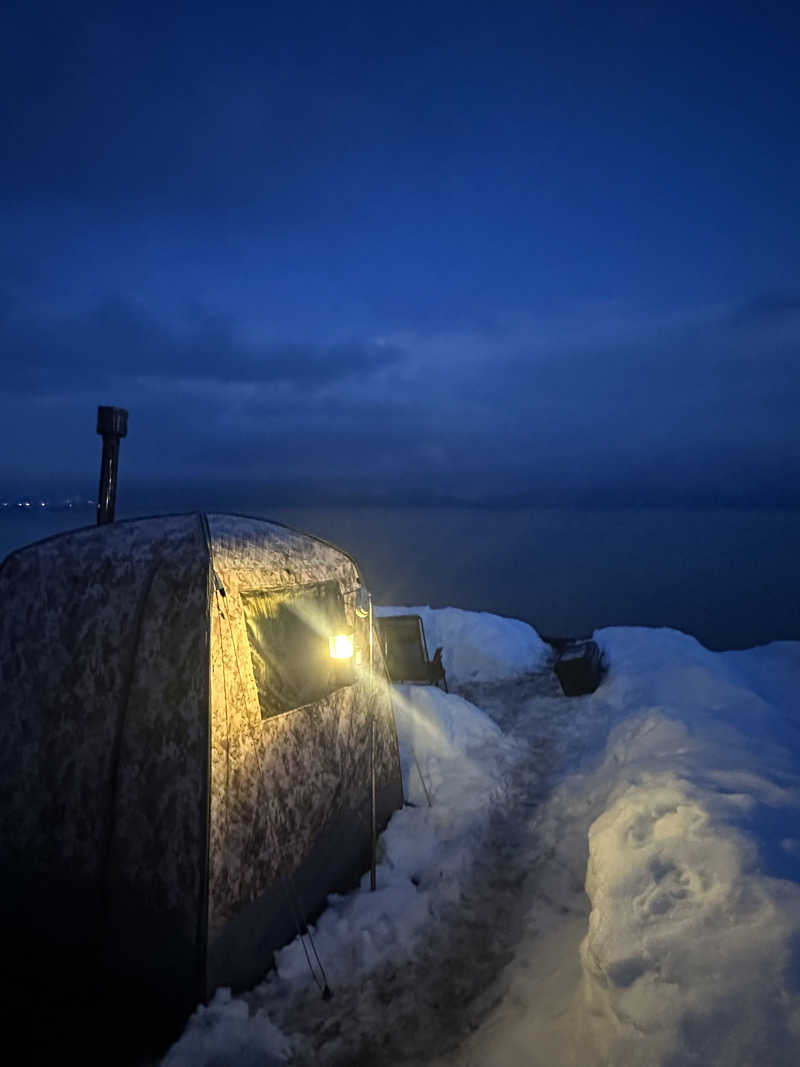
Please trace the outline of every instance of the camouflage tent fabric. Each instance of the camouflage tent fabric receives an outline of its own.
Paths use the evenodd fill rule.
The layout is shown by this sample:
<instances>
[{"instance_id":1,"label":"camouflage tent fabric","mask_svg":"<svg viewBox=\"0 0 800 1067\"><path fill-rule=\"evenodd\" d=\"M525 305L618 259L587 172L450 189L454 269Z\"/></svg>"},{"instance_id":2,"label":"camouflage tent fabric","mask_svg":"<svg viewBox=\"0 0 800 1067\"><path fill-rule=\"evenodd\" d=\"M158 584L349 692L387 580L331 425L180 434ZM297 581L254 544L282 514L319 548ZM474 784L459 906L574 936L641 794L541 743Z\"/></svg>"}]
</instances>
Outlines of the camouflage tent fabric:
<instances>
[{"instance_id":1,"label":"camouflage tent fabric","mask_svg":"<svg viewBox=\"0 0 800 1067\"><path fill-rule=\"evenodd\" d=\"M369 671L370 623L355 610L362 582L354 560L331 545L273 523L234 516L194 514L129 521L64 534L13 553L0 568L0 922L22 959L60 946L136 989L146 989L178 1018L222 984L238 989L254 983L270 967L272 951L295 935L298 923L318 909L329 892L353 883L369 860L372 758L374 750L378 823L381 828L403 800L391 701L380 661ZM265 717L246 616L247 598L280 590L283 600L316 584L334 582L343 622L355 644L354 671L312 702Z\"/></svg>"}]
</instances>

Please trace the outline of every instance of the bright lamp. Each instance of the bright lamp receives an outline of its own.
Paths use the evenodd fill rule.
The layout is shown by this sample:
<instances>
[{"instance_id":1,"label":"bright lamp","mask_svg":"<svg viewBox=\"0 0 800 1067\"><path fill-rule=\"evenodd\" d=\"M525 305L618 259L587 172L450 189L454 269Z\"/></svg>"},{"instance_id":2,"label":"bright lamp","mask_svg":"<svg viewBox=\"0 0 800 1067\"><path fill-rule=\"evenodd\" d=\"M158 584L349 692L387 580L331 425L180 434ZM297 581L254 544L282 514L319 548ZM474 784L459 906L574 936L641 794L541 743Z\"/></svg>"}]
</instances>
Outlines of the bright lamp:
<instances>
[{"instance_id":1,"label":"bright lamp","mask_svg":"<svg viewBox=\"0 0 800 1067\"><path fill-rule=\"evenodd\" d=\"M329 648L331 658L342 660L352 658L354 650L353 645L353 635L339 634L334 636L329 636Z\"/></svg>"}]
</instances>

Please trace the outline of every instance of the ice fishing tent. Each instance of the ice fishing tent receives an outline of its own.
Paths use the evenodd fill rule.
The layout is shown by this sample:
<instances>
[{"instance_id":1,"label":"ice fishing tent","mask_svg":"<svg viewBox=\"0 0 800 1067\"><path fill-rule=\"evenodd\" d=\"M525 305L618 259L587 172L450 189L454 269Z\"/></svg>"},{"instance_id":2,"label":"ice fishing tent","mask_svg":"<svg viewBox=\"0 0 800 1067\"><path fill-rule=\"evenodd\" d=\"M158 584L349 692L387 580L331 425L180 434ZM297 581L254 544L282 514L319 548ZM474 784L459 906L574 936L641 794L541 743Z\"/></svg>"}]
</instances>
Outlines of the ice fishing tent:
<instances>
[{"instance_id":1,"label":"ice fishing tent","mask_svg":"<svg viewBox=\"0 0 800 1067\"><path fill-rule=\"evenodd\" d=\"M72 969L81 962L149 994L178 1019L219 986L247 987L269 968L272 950L294 937L298 921L321 907L327 893L354 883L369 863L373 726L378 828L403 801L397 744L388 687L369 675L370 633L357 566L349 556L322 541L269 522L232 516L193 514L122 522L63 534L11 554L0 568L0 883L4 949L13 942L17 961L65 949ZM340 633L355 646L352 658L336 659L329 638Z\"/></svg>"}]
</instances>

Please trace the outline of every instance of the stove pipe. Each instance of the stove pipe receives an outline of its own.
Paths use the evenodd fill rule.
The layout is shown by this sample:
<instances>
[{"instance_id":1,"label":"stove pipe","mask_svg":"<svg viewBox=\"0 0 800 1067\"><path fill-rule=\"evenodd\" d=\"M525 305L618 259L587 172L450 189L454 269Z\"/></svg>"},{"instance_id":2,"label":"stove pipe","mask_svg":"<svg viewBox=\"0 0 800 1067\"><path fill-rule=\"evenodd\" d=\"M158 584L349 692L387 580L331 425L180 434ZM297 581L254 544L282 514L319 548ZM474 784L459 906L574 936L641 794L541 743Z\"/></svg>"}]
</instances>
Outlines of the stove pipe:
<instances>
[{"instance_id":1,"label":"stove pipe","mask_svg":"<svg viewBox=\"0 0 800 1067\"><path fill-rule=\"evenodd\" d=\"M97 525L113 523L114 517L120 441L127 434L127 410L108 406L99 406L97 412L97 433L103 436L103 444L97 510Z\"/></svg>"}]
</instances>

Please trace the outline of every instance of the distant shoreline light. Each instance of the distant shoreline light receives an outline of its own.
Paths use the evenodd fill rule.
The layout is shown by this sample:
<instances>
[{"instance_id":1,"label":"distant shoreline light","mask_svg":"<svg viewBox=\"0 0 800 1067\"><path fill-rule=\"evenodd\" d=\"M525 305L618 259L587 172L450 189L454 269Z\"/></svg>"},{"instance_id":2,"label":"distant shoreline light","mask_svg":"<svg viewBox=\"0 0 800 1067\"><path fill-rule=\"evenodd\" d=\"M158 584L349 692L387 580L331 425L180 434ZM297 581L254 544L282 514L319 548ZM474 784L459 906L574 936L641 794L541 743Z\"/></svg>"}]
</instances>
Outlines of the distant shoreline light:
<instances>
[{"instance_id":1,"label":"distant shoreline light","mask_svg":"<svg viewBox=\"0 0 800 1067\"><path fill-rule=\"evenodd\" d=\"M21 497L12 502L8 499L0 499L0 510L4 510L9 513L14 512L46 511L59 511L88 510L96 508L96 501L76 497L60 500L45 499L33 497Z\"/></svg>"}]
</instances>

